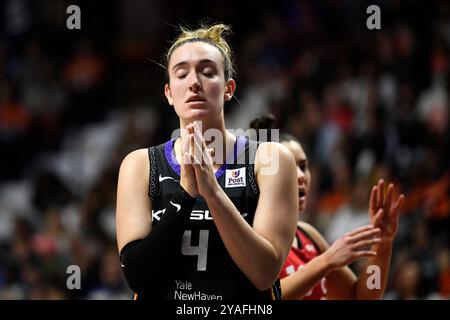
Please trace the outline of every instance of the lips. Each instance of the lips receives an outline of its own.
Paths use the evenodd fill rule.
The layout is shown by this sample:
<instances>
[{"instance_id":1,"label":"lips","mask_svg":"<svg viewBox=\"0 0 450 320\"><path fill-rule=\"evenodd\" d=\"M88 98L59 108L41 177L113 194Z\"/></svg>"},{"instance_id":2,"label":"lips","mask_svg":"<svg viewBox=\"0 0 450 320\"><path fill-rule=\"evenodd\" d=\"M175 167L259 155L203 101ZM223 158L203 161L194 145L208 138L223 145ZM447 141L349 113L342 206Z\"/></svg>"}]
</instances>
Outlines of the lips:
<instances>
[{"instance_id":1,"label":"lips","mask_svg":"<svg viewBox=\"0 0 450 320\"><path fill-rule=\"evenodd\" d=\"M298 193L299 198L302 200L304 200L306 197L306 190L303 188L299 188Z\"/></svg>"},{"instance_id":2,"label":"lips","mask_svg":"<svg viewBox=\"0 0 450 320\"><path fill-rule=\"evenodd\" d=\"M190 97L186 100L187 104L189 102L203 102L207 100L202 97L197 95L195 95Z\"/></svg>"}]
</instances>

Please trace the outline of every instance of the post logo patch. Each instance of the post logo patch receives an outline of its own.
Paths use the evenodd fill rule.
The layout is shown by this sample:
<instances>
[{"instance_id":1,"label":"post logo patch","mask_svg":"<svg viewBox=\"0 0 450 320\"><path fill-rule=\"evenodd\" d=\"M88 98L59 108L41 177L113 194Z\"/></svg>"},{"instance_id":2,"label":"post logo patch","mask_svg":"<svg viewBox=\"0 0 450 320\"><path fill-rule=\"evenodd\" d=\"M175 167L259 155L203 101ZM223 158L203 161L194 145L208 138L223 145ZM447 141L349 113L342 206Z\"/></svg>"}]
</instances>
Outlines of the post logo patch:
<instances>
[{"instance_id":1,"label":"post logo patch","mask_svg":"<svg viewBox=\"0 0 450 320\"><path fill-rule=\"evenodd\" d=\"M225 188L244 187L246 186L246 167L241 167L243 168L233 169L228 169L226 170L225 181Z\"/></svg>"}]
</instances>

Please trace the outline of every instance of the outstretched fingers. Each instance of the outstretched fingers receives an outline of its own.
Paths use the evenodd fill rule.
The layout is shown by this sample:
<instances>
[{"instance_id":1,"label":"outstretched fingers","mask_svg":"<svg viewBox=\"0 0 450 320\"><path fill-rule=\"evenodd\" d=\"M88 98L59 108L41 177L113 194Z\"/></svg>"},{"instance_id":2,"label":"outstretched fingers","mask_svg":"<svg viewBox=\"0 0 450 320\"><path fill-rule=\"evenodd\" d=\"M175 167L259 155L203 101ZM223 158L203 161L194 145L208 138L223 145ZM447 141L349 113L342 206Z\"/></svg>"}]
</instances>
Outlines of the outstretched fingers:
<instances>
[{"instance_id":1,"label":"outstretched fingers","mask_svg":"<svg viewBox=\"0 0 450 320\"><path fill-rule=\"evenodd\" d=\"M381 226L383 220L384 214L384 209L380 208L376 213L373 219L373 225L376 227Z\"/></svg>"},{"instance_id":2,"label":"outstretched fingers","mask_svg":"<svg viewBox=\"0 0 450 320\"><path fill-rule=\"evenodd\" d=\"M353 260L360 259L358 258L372 257L377 255L376 251L370 250L362 250L354 252L353 256Z\"/></svg>"},{"instance_id":3,"label":"outstretched fingers","mask_svg":"<svg viewBox=\"0 0 450 320\"><path fill-rule=\"evenodd\" d=\"M365 231L371 230L375 227L374 226L370 224L371 225L367 225L360 227L345 234L345 236L350 237L354 236L355 235Z\"/></svg>"},{"instance_id":4,"label":"outstretched fingers","mask_svg":"<svg viewBox=\"0 0 450 320\"><path fill-rule=\"evenodd\" d=\"M394 186L391 182L388 187L386 198L385 207L388 210L392 209L391 208L393 197L394 190Z\"/></svg>"},{"instance_id":5,"label":"outstretched fingers","mask_svg":"<svg viewBox=\"0 0 450 320\"><path fill-rule=\"evenodd\" d=\"M377 202L377 208L382 208L384 203L384 180L382 179L380 179L378 183L378 187Z\"/></svg>"},{"instance_id":6,"label":"outstretched fingers","mask_svg":"<svg viewBox=\"0 0 450 320\"><path fill-rule=\"evenodd\" d=\"M394 205L393 206L392 210L390 212L390 218L394 223L398 223L400 211L402 210L405 199L405 195L401 194Z\"/></svg>"},{"instance_id":7,"label":"outstretched fingers","mask_svg":"<svg viewBox=\"0 0 450 320\"><path fill-rule=\"evenodd\" d=\"M375 236L380 234L380 229L378 228L373 228L373 227L367 230L363 229L359 232L349 237L350 244L351 243L356 244L360 242L360 241L364 241L370 239L371 239Z\"/></svg>"},{"instance_id":8,"label":"outstretched fingers","mask_svg":"<svg viewBox=\"0 0 450 320\"><path fill-rule=\"evenodd\" d=\"M381 238L373 238L369 239L363 239L353 244L354 249L357 250L361 248L362 248L376 244L381 242Z\"/></svg>"},{"instance_id":9,"label":"outstretched fingers","mask_svg":"<svg viewBox=\"0 0 450 320\"><path fill-rule=\"evenodd\" d=\"M373 217L375 214L377 210L377 204L378 192L378 188L377 186L373 186L371 191L369 203L370 207L369 208L369 214L371 219L373 219Z\"/></svg>"}]
</instances>

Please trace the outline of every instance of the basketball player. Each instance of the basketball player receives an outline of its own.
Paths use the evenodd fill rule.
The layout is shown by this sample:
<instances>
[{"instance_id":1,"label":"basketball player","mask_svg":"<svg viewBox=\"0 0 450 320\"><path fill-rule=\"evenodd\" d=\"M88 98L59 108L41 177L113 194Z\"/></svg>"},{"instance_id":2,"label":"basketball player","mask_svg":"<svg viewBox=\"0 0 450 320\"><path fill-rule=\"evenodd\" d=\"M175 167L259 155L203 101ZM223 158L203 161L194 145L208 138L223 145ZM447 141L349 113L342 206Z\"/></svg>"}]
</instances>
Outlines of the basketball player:
<instances>
[{"instance_id":1,"label":"basketball player","mask_svg":"<svg viewBox=\"0 0 450 320\"><path fill-rule=\"evenodd\" d=\"M298 209L297 185L294 159L287 147L274 143L263 143L259 145L243 136L235 136L225 128L223 107L232 97L236 88L230 47L224 38L230 30L227 26L219 24L190 31L184 29L168 51L166 64L169 80L164 89L167 100L179 117L181 136L157 146L132 152L123 159L119 173L117 197L117 239L123 271L128 284L135 293L135 299L169 299L182 300L227 299L268 300L280 297L275 284L291 246L295 231ZM223 141L213 150L206 147L212 143L203 136L211 128L220 133L214 142ZM279 166L276 172L267 169L276 162Z\"/></svg>"},{"instance_id":2,"label":"basketball player","mask_svg":"<svg viewBox=\"0 0 450 320\"><path fill-rule=\"evenodd\" d=\"M384 190L384 181L380 180L377 185L372 188L369 205L370 225L361 227L345 234L338 239L330 246L324 238L316 229L306 222L298 221L296 233L291 250L280 274L283 299L308 299L312 300L321 299L378 299L382 298L386 285L394 237L397 231L399 216L404 200L403 194L394 202L394 185L390 184L385 195ZM305 210L311 180L311 176L308 166L308 160L302 146L296 138L287 134L282 134L279 141L294 154L297 165L299 208L299 216ZM251 127L255 129L272 129L274 119L271 115L252 120ZM360 258L368 258L362 273L357 277L347 265ZM379 270L380 280L378 288L376 280L368 284L368 277ZM376 266L372 269L367 272L369 266Z\"/></svg>"}]
</instances>

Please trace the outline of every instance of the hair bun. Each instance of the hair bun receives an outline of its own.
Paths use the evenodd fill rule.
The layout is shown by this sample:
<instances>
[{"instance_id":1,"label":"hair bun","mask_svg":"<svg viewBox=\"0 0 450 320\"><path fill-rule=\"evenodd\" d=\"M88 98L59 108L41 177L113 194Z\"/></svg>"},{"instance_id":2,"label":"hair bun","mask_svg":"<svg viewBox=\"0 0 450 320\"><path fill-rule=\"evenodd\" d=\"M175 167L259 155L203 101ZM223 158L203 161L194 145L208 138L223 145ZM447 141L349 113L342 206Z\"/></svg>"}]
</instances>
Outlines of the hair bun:
<instances>
[{"instance_id":1,"label":"hair bun","mask_svg":"<svg viewBox=\"0 0 450 320\"><path fill-rule=\"evenodd\" d=\"M275 122L275 117L271 114L266 114L268 115L263 115L258 118L256 118L250 122L250 128L257 130L261 129L265 129L269 130L274 128Z\"/></svg>"}]
</instances>

